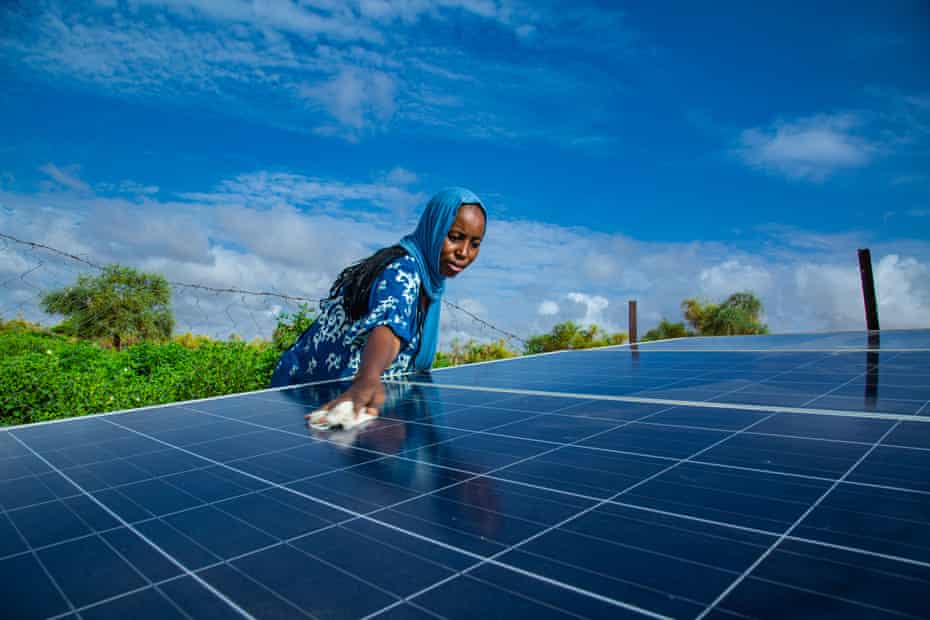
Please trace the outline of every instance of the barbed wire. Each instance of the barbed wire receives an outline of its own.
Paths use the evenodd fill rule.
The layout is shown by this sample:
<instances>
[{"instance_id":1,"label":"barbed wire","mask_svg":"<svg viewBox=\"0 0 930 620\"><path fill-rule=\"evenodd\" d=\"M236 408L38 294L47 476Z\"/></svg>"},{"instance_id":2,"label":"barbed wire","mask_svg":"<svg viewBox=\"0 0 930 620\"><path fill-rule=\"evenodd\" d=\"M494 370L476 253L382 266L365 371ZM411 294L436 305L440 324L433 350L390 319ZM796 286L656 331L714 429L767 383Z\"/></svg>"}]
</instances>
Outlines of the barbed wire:
<instances>
[{"instance_id":1,"label":"barbed wire","mask_svg":"<svg viewBox=\"0 0 930 620\"><path fill-rule=\"evenodd\" d=\"M308 297L272 291L261 291L228 286L220 287L182 281L166 280L177 294L176 301L187 304L187 309L181 322L187 325L189 333L193 333L196 327L191 318L192 314L200 315L205 327L216 323L215 318L201 303L201 298L190 293L197 292L207 293L217 301L221 295L238 295L240 300L239 305L246 310L241 320L248 320L255 328L256 333L262 333L263 329L255 313L259 312L273 317L280 309L269 305L272 300L279 300L288 306L296 309L301 304L313 304L318 311L321 300ZM32 297L37 297L50 288L65 288L60 279L50 272L50 261L39 257L29 268L0 282L0 287L7 287L18 279L24 286L33 290ZM90 259L43 243L22 239L0 232L0 237L6 250L10 242L29 248L33 251L40 251L70 262L85 265L97 271L104 271L107 267ZM528 341L515 333L498 327L451 300L442 299L445 306L468 317L476 324L501 336L509 343L516 341L525 346ZM45 270L55 282L55 287L39 287L29 281L29 275ZM237 303L233 302L219 308L233 326L233 334L241 331L240 321L232 313ZM25 299L14 307L21 314L30 301ZM247 299L262 300L258 307ZM87 320L94 318L97 314L89 314Z\"/></svg>"},{"instance_id":2,"label":"barbed wire","mask_svg":"<svg viewBox=\"0 0 930 620\"><path fill-rule=\"evenodd\" d=\"M516 340L525 345L528 344L526 340L515 334L504 330L495 326L462 307L448 300L443 300L444 304L468 316L476 322L505 336L509 340Z\"/></svg>"},{"instance_id":3,"label":"barbed wire","mask_svg":"<svg viewBox=\"0 0 930 620\"><path fill-rule=\"evenodd\" d=\"M42 249L61 256L87 265L99 270L105 269L104 267L88 260L78 256L41 243L23 240L7 234L0 232L0 238L31 247L34 249Z\"/></svg>"},{"instance_id":4,"label":"barbed wire","mask_svg":"<svg viewBox=\"0 0 930 620\"><path fill-rule=\"evenodd\" d=\"M167 280L168 284L175 287L203 290L207 292L241 294L255 296L262 296L275 297L290 301L317 302L321 300L273 292L261 291L253 291L230 287L222 288L193 283L189 283ZM11 241L29 246L35 249L42 249L82 263L100 271L105 270L104 266L75 255L41 243L22 240L4 233L0 233L0 237Z\"/></svg>"}]
</instances>

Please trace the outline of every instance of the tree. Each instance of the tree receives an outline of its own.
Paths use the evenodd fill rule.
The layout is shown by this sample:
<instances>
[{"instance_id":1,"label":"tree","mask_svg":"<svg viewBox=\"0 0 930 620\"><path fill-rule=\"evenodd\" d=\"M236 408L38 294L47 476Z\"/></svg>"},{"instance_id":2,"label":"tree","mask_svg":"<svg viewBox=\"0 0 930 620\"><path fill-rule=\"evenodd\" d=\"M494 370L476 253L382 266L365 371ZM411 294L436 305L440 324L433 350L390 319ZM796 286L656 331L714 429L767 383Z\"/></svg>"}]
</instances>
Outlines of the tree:
<instances>
[{"instance_id":1,"label":"tree","mask_svg":"<svg viewBox=\"0 0 930 620\"><path fill-rule=\"evenodd\" d=\"M550 333L530 337L525 347L526 353L530 354L569 349L583 349L604 346L622 344L627 341L627 335L622 332L610 334L595 324L584 329L571 321L567 321L554 326Z\"/></svg>"},{"instance_id":2,"label":"tree","mask_svg":"<svg viewBox=\"0 0 930 620\"><path fill-rule=\"evenodd\" d=\"M694 332L688 329L683 322L672 323L663 318L660 322L658 326L646 332L641 341L646 341L675 338L694 336Z\"/></svg>"},{"instance_id":3,"label":"tree","mask_svg":"<svg viewBox=\"0 0 930 620\"><path fill-rule=\"evenodd\" d=\"M296 312L292 313L283 312L278 316L272 339L272 345L277 352L282 353L293 345L296 341L316 320L316 314L308 303L300 303Z\"/></svg>"},{"instance_id":4,"label":"tree","mask_svg":"<svg viewBox=\"0 0 930 620\"><path fill-rule=\"evenodd\" d=\"M20 313L16 318L5 321L0 315L0 333L9 331L30 332L41 332L45 330L40 324L31 322L24 319Z\"/></svg>"},{"instance_id":5,"label":"tree","mask_svg":"<svg viewBox=\"0 0 930 620\"><path fill-rule=\"evenodd\" d=\"M684 317L700 335L710 336L715 335L760 334L768 333L768 327L761 323L762 303L752 292L745 291L732 294L722 304L702 303L694 298L685 299L681 305Z\"/></svg>"},{"instance_id":6,"label":"tree","mask_svg":"<svg viewBox=\"0 0 930 620\"><path fill-rule=\"evenodd\" d=\"M440 368L450 366L502 359L514 357L519 354L508 348L506 340L502 339L487 343L480 343L472 338L465 345L457 338L451 342L451 352L437 351L432 368Z\"/></svg>"},{"instance_id":7,"label":"tree","mask_svg":"<svg viewBox=\"0 0 930 620\"><path fill-rule=\"evenodd\" d=\"M58 330L83 338L94 339L107 338L116 350L120 350L124 339L165 341L170 338L174 327L174 319L170 306L171 292L169 284L162 275L142 273L132 268L114 264L106 266L99 276L81 275L73 286L46 294L40 303L47 313L64 315L66 319Z\"/></svg>"}]
</instances>

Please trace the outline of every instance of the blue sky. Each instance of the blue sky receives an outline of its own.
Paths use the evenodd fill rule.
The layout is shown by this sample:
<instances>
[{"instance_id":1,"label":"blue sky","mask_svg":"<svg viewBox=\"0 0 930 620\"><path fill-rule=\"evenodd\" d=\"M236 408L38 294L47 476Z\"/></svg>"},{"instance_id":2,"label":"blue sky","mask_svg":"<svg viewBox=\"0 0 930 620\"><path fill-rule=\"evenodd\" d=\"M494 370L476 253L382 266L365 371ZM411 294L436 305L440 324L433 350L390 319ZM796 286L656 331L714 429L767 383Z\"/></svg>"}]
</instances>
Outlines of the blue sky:
<instances>
[{"instance_id":1,"label":"blue sky","mask_svg":"<svg viewBox=\"0 0 930 620\"><path fill-rule=\"evenodd\" d=\"M623 329L628 298L639 299L644 328L663 316L679 319L678 302L689 295L713 300L747 287L761 295L774 331L861 328L855 248L873 248L884 326L930 326L930 10L926 2L814 3L804 7L714 2L712 13L693 3L525 3L493 0L262 2L239 0L100 0L93 2L6 2L0 9L0 136L0 231L98 260L127 262L181 281L320 296L339 268L407 232L429 194L448 184L465 185L484 197L492 215L487 244L475 267L450 286L449 297L498 325L525 335L568 318ZM0 288L0 313L32 312L28 298L67 274L30 275L33 289L12 283ZM195 312L178 303L179 327L221 332L229 325L205 317L230 304L206 298ZM36 257L8 245L1 275L29 269ZM446 337L493 337L476 324L446 318ZM279 308L262 305L251 325L264 325Z\"/></svg>"}]
</instances>

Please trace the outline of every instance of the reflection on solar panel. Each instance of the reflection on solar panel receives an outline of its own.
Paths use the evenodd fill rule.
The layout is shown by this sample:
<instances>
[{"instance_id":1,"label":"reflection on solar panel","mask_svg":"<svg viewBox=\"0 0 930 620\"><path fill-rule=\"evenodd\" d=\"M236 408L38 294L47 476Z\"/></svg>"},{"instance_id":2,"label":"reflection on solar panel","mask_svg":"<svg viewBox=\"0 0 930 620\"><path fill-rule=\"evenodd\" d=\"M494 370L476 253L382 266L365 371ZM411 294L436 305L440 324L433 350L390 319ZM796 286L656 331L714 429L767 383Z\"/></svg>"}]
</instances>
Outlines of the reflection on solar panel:
<instances>
[{"instance_id":1,"label":"reflection on solar panel","mask_svg":"<svg viewBox=\"0 0 930 620\"><path fill-rule=\"evenodd\" d=\"M359 430L332 433L307 431L302 416L346 387L342 384L304 386L8 429L0 434L0 581L5 617L28 618L360 618L501 617L663 618L930 617L930 331L883 332L880 344L862 334L699 339L559 353L443 370L388 383L389 401L381 418Z\"/></svg>"}]
</instances>

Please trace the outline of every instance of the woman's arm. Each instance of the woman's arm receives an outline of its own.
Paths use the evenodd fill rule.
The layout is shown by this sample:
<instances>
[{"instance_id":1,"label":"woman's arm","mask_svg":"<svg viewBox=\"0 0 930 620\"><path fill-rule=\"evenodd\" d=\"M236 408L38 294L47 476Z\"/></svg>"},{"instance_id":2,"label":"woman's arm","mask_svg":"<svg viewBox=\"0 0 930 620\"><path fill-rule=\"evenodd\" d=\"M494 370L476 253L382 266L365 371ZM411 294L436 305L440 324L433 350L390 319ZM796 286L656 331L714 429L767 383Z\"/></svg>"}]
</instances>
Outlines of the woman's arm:
<instances>
[{"instance_id":1,"label":"woman's arm","mask_svg":"<svg viewBox=\"0 0 930 620\"><path fill-rule=\"evenodd\" d=\"M397 356L400 350L401 341L389 327L382 325L372 329L362 355L360 366L352 385L346 392L324 405L322 409L329 409L342 402L352 400L355 412L367 408L369 413L377 414L385 400L384 388L381 382L381 375L387 369Z\"/></svg>"}]
</instances>

